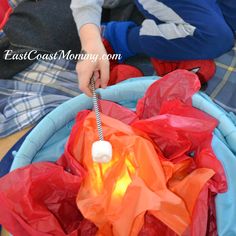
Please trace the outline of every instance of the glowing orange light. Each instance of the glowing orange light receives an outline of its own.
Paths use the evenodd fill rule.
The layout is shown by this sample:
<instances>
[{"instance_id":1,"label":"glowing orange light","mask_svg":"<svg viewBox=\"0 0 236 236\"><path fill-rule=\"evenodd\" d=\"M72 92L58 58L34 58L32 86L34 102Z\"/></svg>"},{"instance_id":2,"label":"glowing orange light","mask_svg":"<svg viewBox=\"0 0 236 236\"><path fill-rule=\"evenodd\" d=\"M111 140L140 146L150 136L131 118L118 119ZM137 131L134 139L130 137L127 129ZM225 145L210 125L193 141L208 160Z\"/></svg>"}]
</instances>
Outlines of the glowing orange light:
<instances>
[{"instance_id":1,"label":"glowing orange light","mask_svg":"<svg viewBox=\"0 0 236 236\"><path fill-rule=\"evenodd\" d=\"M89 171L90 178L92 183L92 186L94 191L94 195L101 194L104 189L104 176L105 176L111 172L113 167L117 164L117 160L118 158L113 157L112 161L108 163L100 164L94 162L92 166ZM117 198L122 198L124 195L128 187L132 181L132 177L135 173L135 168L129 159L132 157L132 154L128 155L126 156L128 157L124 160L125 164L123 168L123 171L117 179L112 193L112 197Z\"/></svg>"}]
</instances>

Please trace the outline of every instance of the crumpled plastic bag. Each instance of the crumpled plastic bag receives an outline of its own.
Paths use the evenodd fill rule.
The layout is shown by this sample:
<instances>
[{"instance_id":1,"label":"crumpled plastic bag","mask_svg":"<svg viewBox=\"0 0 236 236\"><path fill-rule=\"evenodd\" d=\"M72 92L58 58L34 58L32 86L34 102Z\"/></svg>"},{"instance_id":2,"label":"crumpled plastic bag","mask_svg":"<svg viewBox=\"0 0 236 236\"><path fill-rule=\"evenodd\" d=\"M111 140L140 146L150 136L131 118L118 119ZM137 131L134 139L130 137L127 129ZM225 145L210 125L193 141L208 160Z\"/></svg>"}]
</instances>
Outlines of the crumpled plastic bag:
<instances>
[{"instance_id":1,"label":"crumpled plastic bag","mask_svg":"<svg viewBox=\"0 0 236 236\"><path fill-rule=\"evenodd\" d=\"M83 235L90 236L95 235L97 229L95 225L84 219L76 205L76 197L85 173L83 169L78 163L73 160L66 160L62 157L60 161L66 164L64 167L53 163L45 163L45 162L33 164L16 170L12 172L0 179L0 205L1 210L0 219L1 224L10 232L15 236L40 236L53 235L62 236L66 235L71 236ZM70 169L71 173L65 170Z\"/></svg>"},{"instance_id":2,"label":"crumpled plastic bag","mask_svg":"<svg viewBox=\"0 0 236 236\"><path fill-rule=\"evenodd\" d=\"M189 158L189 155L194 156L192 165L189 166L188 172L197 167L205 167L213 169L216 173L212 179L207 183L199 195L193 211L191 225L189 235L217 235L215 204L215 197L217 193L221 193L227 190L226 178L221 163L217 160L211 147L212 133L217 123L216 120L205 113L192 107L191 100L192 95L198 91L200 86L197 76L190 72L178 70L167 75L153 84L147 91L144 97L138 102L137 109L137 114L141 120L140 122L134 122L133 126L142 130L149 134L152 139L160 148L166 158L174 163L185 160L185 158ZM162 128L165 123L161 123L163 119L168 123L168 127ZM148 228L152 233L154 227ZM166 235L172 235L165 230ZM153 127L147 124L154 123ZM181 122L177 125L177 119ZM123 115L126 113L123 110ZM190 119L193 121L189 123ZM187 124L190 124L189 128ZM176 234L172 232L174 236Z\"/></svg>"},{"instance_id":3,"label":"crumpled plastic bag","mask_svg":"<svg viewBox=\"0 0 236 236\"><path fill-rule=\"evenodd\" d=\"M160 152L156 152L157 148L146 134L132 128L121 122L106 116L102 116L105 139L111 142L113 149L113 160L107 164L99 164L93 162L91 154L91 147L93 142L97 139L96 126L96 122L93 112L87 116L82 126L75 125L71 134L65 154L65 156L69 155L74 157L88 172L80 188L77 198L77 205L84 217L94 223L98 228L100 235L137 235L143 226L144 216L147 211L149 212L178 234L181 235L187 230L190 224L191 214L195 202L197 197L204 185L214 174L213 170L205 168L200 168L187 175L182 169L192 163L187 159L184 164L179 164L175 166L169 162L169 168L172 168L172 176L177 175L172 181L172 186L167 186L166 176L162 166L162 162L164 158Z\"/></svg>"},{"instance_id":4,"label":"crumpled plastic bag","mask_svg":"<svg viewBox=\"0 0 236 236\"><path fill-rule=\"evenodd\" d=\"M199 235L207 232L208 214L208 209L210 198L208 193L210 188L212 192L221 192L225 191L227 186L223 169L220 163L215 157L211 147L212 133L218 122L215 119L191 106L191 97L200 87L199 81L193 73L182 71L177 71L169 75L153 84L148 90L144 98L139 101L137 112L140 122L134 114L134 121L129 123L134 128L145 131L156 145L156 151L160 154L157 150L159 146L164 155L159 155L159 158L163 159L162 166L164 170L168 187L176 194L184 199L189 211L190 215L195 217L196 220L191 222L189 234L194 235ZM197 174L201 175L202 173L197 173L203 168L210 168L214 170L215 174L213 178L202 186L201 191L198 189L195 193L194 180L186 189L187 183L193 176ZM129 111L124 108L122 112L120 107L111 103L109 107L109 114L122 114L123 118L128 113L128 117L132 117ZM200 211L196 212L195 207L201 208L202 217L201 221L204 222L201 227L197 227L196 223L200 218ZM78 149L71 155L75 156L78 155ZM77 147L82 145L77 145L73 142L72 146ZM88 163L87 169L93 169ZM81 158L89 155L79 155ZM101 103L102 109L104 106L102 101ZM111 136L106 139L111 140ZM216 224L212 220L211 224ZM85 134L79 135L85 137ZM75 137L70 140L76 140ZM111 127L120 127L120 125L116 126ZM120 116L118 120L122 120ZM88 129L85 133L88 134ZM76 131L77 135L80 132Z\"/></svg>"},{"instance_id":5,"label":"crumpled plastic bag","mask_svg":"<svg viewBox=\"0 0 236 236\"><path fill-rule=\"evenodd\" d=\"M29 235L41 236L48 235L104 235L108 236L139 235L155 235L159 234L169 236L181 235L185 236L216 235L214 200L215 193L226 191L227 184L222 166L215 157L211 147L211 134L217 123L214 119L191 106L191 97L199 88L199 81L193 73L179 70L154 83L148 90L145 96L138 104L137 114L116 104L106 101L101 101L101 107L104 114L109 116L102 116L105 138L112 143L114 152L113 161L108 164L97 164L92 162L91 153L92 142L98 139L94 114L89 111L80 112L77 117L63 156L56 164L48 163L38 163L13 171L0 180L0 221L14 236ZM166 133L162 130L166 126Z\"/></svg>"}]
</instances>

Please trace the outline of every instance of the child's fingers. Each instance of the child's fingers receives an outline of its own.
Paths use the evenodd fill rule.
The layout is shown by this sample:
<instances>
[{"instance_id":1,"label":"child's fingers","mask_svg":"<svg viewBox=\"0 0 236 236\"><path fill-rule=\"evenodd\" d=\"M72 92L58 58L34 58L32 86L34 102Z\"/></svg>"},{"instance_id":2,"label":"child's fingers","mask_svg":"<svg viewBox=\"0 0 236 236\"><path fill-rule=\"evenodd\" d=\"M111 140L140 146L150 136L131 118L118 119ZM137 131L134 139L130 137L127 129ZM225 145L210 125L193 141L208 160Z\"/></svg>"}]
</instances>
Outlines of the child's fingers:
<instances>
[{"instance_id":1,"label":"child's fingers","mask_svg":"<svg viewBox=\"0 0 236 236\"><path fill-rule=\"evenodd\" d=\"M89 69L85 70L83 70L79 68L77 68L78 77L79 85L79 89L83 92L88 96L92 96L92 92L90 86L90 80L93 74L93 70Z\"/></svg>"},{"instance_id":2,"label":"child's fingers","mask_svg":"<svg viewBox=\"0 0 236 236\"><path fill-rule=\"evenodd\" d=\"M100 74L98 70L94 71L93 77L95 81L95 87L96 89L100 87L101 85Z\"/></svg>"},{"instance_id":3,"label":"child's fingers","mask_svg":"<svg viewBox=\"0 0 236 236\"><path fill-rule=\"evenodd\" d=\"M100 65L100 72L101 86L102 88L106 88L109 80L110 74L110 65L108 60L104 60Z\"/></svg>"},{"instance_id":4,"label":"child's fingers","mask_svg":"<svg viewBox=\"0 0 236 236\"><path fill-rule=\"evenodd\" d=\"M80 80L80 84L79 86L80 90L86 94L86 95L91 97L92 96L92 92L90 86L90 79L87 81L86 82L87 78L86 79L85 81L85 77L83 80Z\"/></svg>"},{"instance_id":5,"label":"child's fingers","mask_svg":"<svg viewBox=\"0 0 236 236\"><path fill-rule=\"evenodd\" d=\"M92 96L91 83L90 85L91 79L93 76L96 81L96 78L99 78L99 72L96 68L96 63L92 63L91 61L87 60L79 62L78 61L76 69L78 76L79 86L80 90L86 94L86 95L91 97Z\"/></svg>"},{"instance_id":6,"label":"child's fingers","mask_svg":"<svg viewBox=\"0 0 236 236\"><path fill-rule=\"evenodd\" d=\"M97 79L95 82L95 88L97 89L101 87L101 79Z\"/></svg>"}]
</instances>

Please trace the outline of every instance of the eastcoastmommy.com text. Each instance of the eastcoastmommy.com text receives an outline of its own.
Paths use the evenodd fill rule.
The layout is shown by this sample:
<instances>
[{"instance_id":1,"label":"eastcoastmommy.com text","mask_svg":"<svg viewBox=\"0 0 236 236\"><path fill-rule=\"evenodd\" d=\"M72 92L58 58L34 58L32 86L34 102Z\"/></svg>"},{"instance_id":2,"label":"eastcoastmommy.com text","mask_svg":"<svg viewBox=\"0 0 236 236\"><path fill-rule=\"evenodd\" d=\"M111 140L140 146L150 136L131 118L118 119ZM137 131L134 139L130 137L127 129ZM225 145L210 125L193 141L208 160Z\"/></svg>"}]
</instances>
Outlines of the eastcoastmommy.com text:
<instances>
[{"instance_id":1,"label":"eastcoastmommy.com text","mask_svg":"<svg viewBox=\"0 0 236 236\"><path fill-rule=\"evenodd\" d=\"M60 50L54 53L40 53L36 50L33 50L21 53L15 53L14 51L10 50L5 50L4 60L32 60L55 60L59 59L72 60L78 61L89 60L92 62L96 62L98 60L121 60L122 58L121 54L104 54L100 56L96 54L92 54L86 53L87 54L82 53L78 54L73 54L71 50L68 51Z\"/></svg>"}]
</instances>

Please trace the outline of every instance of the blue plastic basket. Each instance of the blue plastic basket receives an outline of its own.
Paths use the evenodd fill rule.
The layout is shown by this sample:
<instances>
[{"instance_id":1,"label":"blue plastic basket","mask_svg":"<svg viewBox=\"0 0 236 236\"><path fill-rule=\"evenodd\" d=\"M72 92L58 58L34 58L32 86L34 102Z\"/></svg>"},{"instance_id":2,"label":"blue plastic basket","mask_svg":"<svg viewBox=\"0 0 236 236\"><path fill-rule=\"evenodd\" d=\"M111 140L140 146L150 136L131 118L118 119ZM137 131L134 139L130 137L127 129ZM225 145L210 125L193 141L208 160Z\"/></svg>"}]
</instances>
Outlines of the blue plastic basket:
<instances>
[{"instance_id":1,"label":"blue plastic basket","mask_svg":"<svg viewBox=\"0 0 236 236\"><path fill-rule=\"evenodd\" d=\"M227 177L229 188L227 192L223 194L218 194L216 199L217 219L217 224L219 235L224 236L229 236L236 235L236 226L235 222L236 216L236 186L235 182L236 178L236 127L234 121L231 116L212 102L209 97L202 93L198 93L193 96L193 106L207 113L216 118L220 122L214 133L214 137L212 142L212 146L217 157L223 164ZM30 164L34 162L49 161L55 162L60 157L63 152L65 144L69 135L77 113L82 110L92 108L92 100L83 94L68 101L61 105L45 117L32 131L27 137L16 155L12 165L11 170ZM111 87L105 90L100 90L100 94L102 99L113 101L134 110L138 99L142 97L149 86L158 78L154 76L147 77L132 79Z\"/></svg>"}]
</instances>

